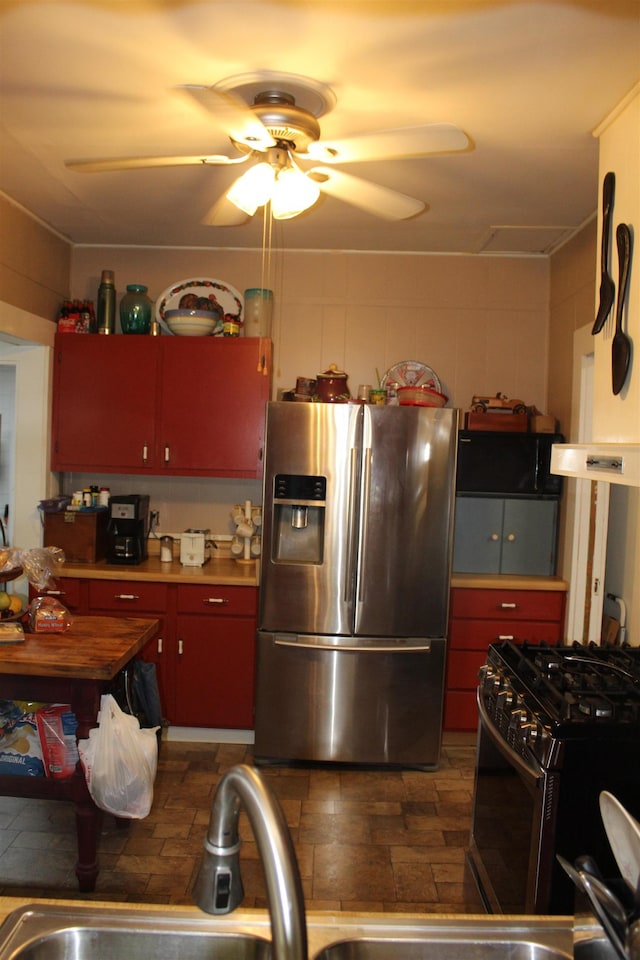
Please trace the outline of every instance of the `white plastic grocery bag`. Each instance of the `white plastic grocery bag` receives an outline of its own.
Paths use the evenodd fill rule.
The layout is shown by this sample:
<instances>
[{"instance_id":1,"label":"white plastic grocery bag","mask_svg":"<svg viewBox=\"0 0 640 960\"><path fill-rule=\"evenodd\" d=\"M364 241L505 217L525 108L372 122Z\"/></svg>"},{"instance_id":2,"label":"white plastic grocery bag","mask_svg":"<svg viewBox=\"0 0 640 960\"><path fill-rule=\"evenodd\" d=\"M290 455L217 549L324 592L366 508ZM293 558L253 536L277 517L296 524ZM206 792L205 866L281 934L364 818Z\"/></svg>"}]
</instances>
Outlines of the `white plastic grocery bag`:
<instances>
[{"instance_id":1,"label":"white plastic grocery bag","mask_svg":"<svg viewBox=\"0 0 640 960\"><path fill-rule=\"evenodd\" d=\"M141 728L137 718L123 712L111 693L101 696L100 711L98 717L99 727L90 730L88 739L82 740L77 745L89 791L95 803L99 808L122 818L141 819L147 816L150 811L153 799L153 788L157 768L158 746L156 733L159 727Z\"/></svg>"}]
</instances>

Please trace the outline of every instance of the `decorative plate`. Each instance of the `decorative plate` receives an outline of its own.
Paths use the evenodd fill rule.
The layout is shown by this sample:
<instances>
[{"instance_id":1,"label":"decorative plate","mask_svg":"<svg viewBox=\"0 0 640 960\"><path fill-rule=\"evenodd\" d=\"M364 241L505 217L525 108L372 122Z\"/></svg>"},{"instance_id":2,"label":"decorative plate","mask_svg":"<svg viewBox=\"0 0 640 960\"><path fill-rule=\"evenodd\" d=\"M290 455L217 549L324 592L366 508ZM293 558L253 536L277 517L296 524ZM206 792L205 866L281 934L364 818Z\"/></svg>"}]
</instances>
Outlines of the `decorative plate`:
<instances>
[{"instance_id":1,"label":"decorative plate","mask_svg":"<svg viewBox=\"0 0 640 960\"><path fill-rule=\"evenodd\" d=\"M220 306L223 313L212 332L213 336L222 336L224 322L232 321L242 328L243 322L243 298L237 289L222 280L216 279L205 278L181 280L173 284L164 291L158 299L156 305L156 317L168 331L164 315L167 311L182 308L189 310L203 310L215 313Z\"/></svg>"},{"instance_id":2,"label":"decorative plate","mask_svg":"<svg viewBox=\"0 0 640 960\"><path fill-rule=\"evenodd\" d=\"M386 387L388 383L394 383L400 386L425 386L438 392L442 392L440 380L432 369L421 362L413 361L402 361L392 366L382 378L382 386Z\"/></svg>"}]
</instances>

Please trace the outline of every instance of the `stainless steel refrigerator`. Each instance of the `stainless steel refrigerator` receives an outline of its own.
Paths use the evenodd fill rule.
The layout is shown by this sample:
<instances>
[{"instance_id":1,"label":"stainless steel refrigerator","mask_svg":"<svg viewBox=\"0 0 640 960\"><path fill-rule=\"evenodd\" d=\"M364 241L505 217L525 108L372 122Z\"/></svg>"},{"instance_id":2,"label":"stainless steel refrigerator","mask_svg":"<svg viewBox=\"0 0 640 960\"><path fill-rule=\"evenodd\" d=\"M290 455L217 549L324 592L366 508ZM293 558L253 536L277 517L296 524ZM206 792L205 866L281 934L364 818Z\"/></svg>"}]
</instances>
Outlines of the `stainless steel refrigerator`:
<instances>
[{"instance_id":1,"label":"stainless steel refrigerator","mask_svg":"<svg viewBox=\"0 0 640 960\"><path fill-rule=\"evenodd\" d=\"M458 411L410 406L395 407L349 404L273 402L267 405L263 508L263 536L256 686L255 756L257 761L298 760L436 767L440 753L452 540Z\"/></svg>"}]
</instances>

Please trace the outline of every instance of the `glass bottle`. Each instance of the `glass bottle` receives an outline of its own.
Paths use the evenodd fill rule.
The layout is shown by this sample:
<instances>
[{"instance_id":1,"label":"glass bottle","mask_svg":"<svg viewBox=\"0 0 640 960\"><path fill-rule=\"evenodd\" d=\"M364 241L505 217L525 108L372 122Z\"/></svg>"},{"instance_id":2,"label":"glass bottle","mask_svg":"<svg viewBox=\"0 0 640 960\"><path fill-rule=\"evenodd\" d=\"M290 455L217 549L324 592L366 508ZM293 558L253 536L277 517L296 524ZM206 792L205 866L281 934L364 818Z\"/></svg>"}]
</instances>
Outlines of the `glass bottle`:
<instances>
[{"instance_id":1,"label":"glass bottle","mask_svg":"<svg viewBox=\"0 0 640 960\"><path fill-rule=\"evenodd\" d=\"M152 304L147 294L147 287L140 284L129 284L126 288L126 292L120 303L120 321L123 334L149 334L152 316Z\"/></svg>"}]
</instances>

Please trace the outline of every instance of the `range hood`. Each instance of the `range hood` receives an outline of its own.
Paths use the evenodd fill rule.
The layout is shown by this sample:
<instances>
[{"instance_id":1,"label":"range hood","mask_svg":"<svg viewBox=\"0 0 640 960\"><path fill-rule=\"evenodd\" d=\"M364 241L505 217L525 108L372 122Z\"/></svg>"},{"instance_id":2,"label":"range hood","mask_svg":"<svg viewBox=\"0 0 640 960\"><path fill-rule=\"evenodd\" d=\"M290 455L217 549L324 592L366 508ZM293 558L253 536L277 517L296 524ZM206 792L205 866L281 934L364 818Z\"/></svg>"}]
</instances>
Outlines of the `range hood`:
<instances>
[{"instance_id":1,"label":"range hood","mask_svg":"<svg viewBox=\"0 0 640 960\"><path fill-rule=\"evenodd\" d=\"M579 479L602 481L636 487L640 487L640 443L609 443L569 444L552 444L551 465L551 473Z\"/></svg>"}]
</instances>

